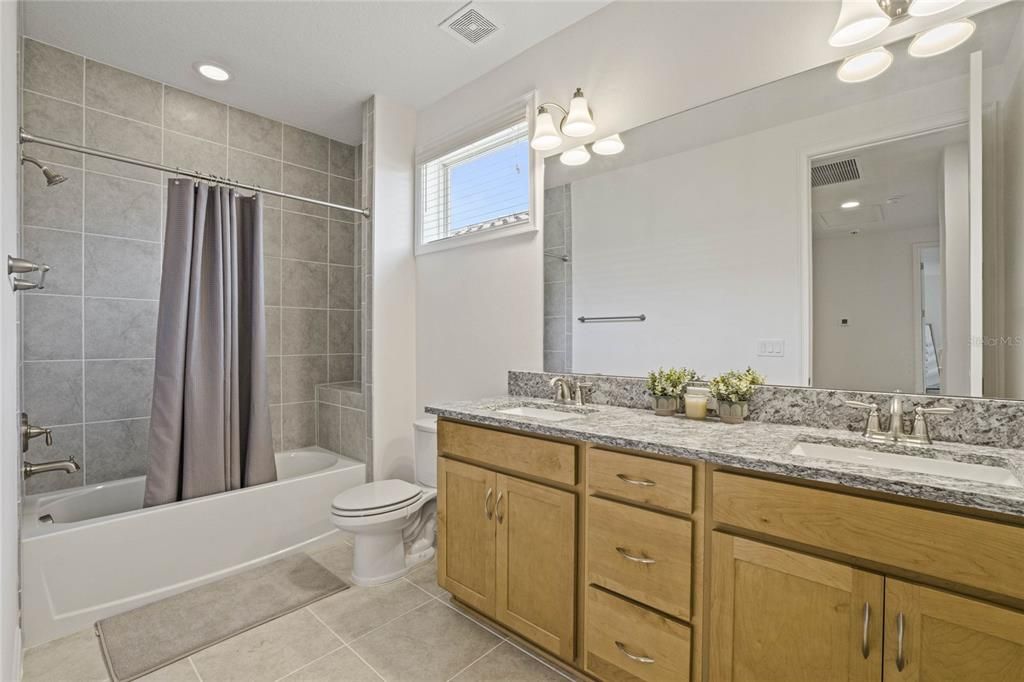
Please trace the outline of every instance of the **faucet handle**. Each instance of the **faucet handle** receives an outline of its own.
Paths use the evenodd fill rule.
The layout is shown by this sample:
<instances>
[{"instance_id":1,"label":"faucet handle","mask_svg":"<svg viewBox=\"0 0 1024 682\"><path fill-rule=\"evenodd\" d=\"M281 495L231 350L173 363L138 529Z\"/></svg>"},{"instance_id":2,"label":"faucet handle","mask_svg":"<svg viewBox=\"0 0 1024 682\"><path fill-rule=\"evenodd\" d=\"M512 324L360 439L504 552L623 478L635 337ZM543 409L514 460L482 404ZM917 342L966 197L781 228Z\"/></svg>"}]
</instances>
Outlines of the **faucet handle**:
<instances>
[{"instance_id":1,"label":"faucet handle","mask_svg":"<svg viewBox=\"0 0 1024 682\"><path fill-rule=\"evenodd\" d=\"M865 438L873 440L881 440L885 438L885 434L881 429L878 403L869 403L852 400L843 401L847 406L861 409L870 410L862 433Z\"/></svg>"},{"instance_id":2,"label":"faucet handle","mask_svg":"<svg viewBox=\"0 0 1024 682\"><path fill-rule=\"evenodd\" d=\"M931 444L932 442L926 418L926 414L952 414L956 412L956 408L946 407L941 407L925 408L917 405L914 409L915 417L911 434L907 438L910 442L921 444Z\"/></svg>"},{"instance_id":3,"label":"faucet handle","mask_svg":"<svg viewBox=\"0 0 1024 682\"><path fill-rule=\"evenodd\" d=\"M853 400L845 400L844 403L846 406L877 411L878 407L877 403L869 403Z\"/></svg>"}]
</instances>

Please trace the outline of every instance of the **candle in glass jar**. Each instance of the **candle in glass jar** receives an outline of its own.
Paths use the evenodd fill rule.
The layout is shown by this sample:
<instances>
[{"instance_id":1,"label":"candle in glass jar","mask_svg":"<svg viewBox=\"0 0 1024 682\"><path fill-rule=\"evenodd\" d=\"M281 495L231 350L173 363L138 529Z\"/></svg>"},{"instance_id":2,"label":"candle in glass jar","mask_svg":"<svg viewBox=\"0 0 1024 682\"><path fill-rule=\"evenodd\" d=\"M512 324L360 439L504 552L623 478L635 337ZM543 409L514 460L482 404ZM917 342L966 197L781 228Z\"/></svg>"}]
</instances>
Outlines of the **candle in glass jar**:
<instances>
[{"instance_id":1,"label":"candle in glass jar","mask_svg":"<svg viewBox=\"0 0 1024 682\"><path fill-rule=\"evenodd\" d=\"M684 396L685 414L687 418L699 420L705 419L707 414L707 395L696 394L694 395L687 394Z\"/></svg>"}]
</instances>

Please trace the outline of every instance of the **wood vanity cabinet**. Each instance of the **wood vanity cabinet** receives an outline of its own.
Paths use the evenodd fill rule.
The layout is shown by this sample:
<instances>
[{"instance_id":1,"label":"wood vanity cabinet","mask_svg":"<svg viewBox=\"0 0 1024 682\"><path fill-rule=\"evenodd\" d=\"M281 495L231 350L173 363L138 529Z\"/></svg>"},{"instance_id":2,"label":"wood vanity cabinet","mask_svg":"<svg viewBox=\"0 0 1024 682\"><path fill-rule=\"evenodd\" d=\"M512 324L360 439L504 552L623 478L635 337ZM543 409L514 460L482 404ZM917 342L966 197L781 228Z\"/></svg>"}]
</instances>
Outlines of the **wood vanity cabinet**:
<instances>
[{"instance_id":1,"label":"wood vanity cabinet","mask_svg":"<svg viewBox=\"0 0 1024 682\"><path fill-rule=\"evenodd\" d=\"M438 493L438 583L460 601L569 663L575 655L575 589L577 530L575 492L495 470L500 467L554 479L575 478L575 446L557 443L443 421L439 423ZM448 452L479 463L472 464L452 458Z\"/></svg>"}]
</instances>

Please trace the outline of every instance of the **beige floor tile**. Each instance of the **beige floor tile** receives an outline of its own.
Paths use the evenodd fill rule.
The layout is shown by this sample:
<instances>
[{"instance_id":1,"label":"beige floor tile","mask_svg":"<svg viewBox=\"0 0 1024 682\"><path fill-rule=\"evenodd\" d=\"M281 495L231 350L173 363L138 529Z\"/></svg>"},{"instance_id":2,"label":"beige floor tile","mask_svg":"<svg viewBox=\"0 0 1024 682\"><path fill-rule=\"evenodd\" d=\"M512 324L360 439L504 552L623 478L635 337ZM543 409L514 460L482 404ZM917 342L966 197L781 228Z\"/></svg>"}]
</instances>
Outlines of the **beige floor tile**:
<instances>
[{"instance_id":1,"label":"beige floor tile","mask_svg":"<svg viewBox=\"0 0 1024 682\"><path fill-rule=\"evenodd\" d=\"M350 642L374 629L430 600L430 596L412 584L404 580L398 580L387 584L373 587L354 587L323 599L309 606L310 610L346 642Z\"/></svg>"},{"instance_id":2,"label":"beige floor tile","mask_svg":"<svg viewBox=\"0 0 1024 682\"><path fill-rule=\"evenodd\" d=\"M284 678L282 682L380 682L381 678L350 649L346 647L330 654L312 663Z\"/></svg>"},{"instance_id":3,"label":"beige floor tile","mask_svg":"<svg viewBox=\"0 0 1024 682\"><path fill-rule=\"evenodd\" d=\"M457 682L565 682L567 678L509 643L505 642L453 678Z\"/></svg>"},{"instance_id":4,"label":"beige floor tile","mask_svg":"<svg viewBox=\"0 0 1024 682\"><path fill-rule=\"evenodd\" d=\"M199 682L199 678L196 674L190 661L186 658L147 675L139 679L145 682Z\"/></svg>"},{"instance_id":5,"label":"beige floor tile","mask_svg":"<svg viewBox=\"0 0 1024 682\"><path fill-rule=\"evenodd\" d=\"M109 679L96 636L91 628L43 645L26 650L23 661L23 682L78 682Z\"/></svg>"},{"instance_id":6,"label":"beige floor tile","mask_svg":"<svg viewBox=\"0 0 1024 682\"><path fill-rule=\"evenodd\" d=\"M351 646L368 664L390 682L428 682L434 680L447 680L498 644L501 640L437 600L432 600L425 605L354 642Z\"/></svg>"},{"instance_id":7,"label":"beige floor tile","mask_svg":"<svg viewBox=\"0 0 1024 682\"><path fill-rule=\"evenodd\" d=\"M437 584L437 572L436 561L432 559L415 569L405 577L409 580L432 595L444 598L449 594Z\"/></svg>"},{"instance_id":8,"label":"beige floor tile","mask_svg":"<svg viewBox=\"0 0 1024 682\"><path fill-rule=\"evenodd\" d=\"M194 655L192 659L199 674L204 682L275 680L328 653L339 646L340 642L325 626L306 609L302 609L241 634Z\"/></svg>"},{"instance_id":9,"label":"beige floor tile","mask_svg":"<svg viewBox=\"0 0 1024 682\"><path fill-rule=\"evenodd\" d=\"M353 562L353 547L345 542L335 542L318 549L308 552L309 556L343 580L351 583L351 574Z\"/></svg>"}]
</instances>

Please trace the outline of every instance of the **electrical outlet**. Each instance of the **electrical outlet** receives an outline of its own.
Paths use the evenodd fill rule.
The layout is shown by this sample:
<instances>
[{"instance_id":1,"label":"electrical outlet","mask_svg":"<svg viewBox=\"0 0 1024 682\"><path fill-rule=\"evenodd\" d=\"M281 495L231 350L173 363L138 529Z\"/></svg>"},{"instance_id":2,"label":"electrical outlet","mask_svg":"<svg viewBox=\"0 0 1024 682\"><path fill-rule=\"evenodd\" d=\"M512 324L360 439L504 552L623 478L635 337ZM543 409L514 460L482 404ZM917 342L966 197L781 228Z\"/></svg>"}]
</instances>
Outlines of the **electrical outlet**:
<instances>
[{"instance_id":1,"label":"electrical outlet","mask_svg":"<svg viewBox=\"0 0 1024 682\"><path fill-rule=\"evenodd\" d=\"M785 347L784 340L780 339L760 339L757 343L757 355L765 357L783 357L785 354Z\"/></svg>"}]
</instances>

